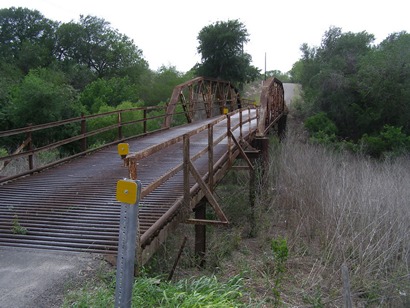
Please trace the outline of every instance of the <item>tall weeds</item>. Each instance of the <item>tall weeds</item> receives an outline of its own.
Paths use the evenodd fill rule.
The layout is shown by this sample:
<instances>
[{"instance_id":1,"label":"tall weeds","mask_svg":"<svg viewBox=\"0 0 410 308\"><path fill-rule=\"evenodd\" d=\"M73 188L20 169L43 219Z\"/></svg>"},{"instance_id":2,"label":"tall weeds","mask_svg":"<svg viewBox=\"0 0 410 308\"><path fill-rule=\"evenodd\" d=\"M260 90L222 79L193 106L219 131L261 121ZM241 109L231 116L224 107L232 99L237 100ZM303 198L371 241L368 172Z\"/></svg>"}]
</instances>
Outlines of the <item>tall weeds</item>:
<instances>
[{"instance_id":1,"label":"tall weeds","mask_svg":"<svg viewBox=\"0 0 410 308\"><path fill-rule=\"evenodd\" d=\"M321 267L332 275L340 275L341 265L346 262L350 270L350 276L355 299L369 303L385 304L409 303L410 269L410 159L406 157L393 161L380 162L347 154L330 152L324 148L301 142L294 136L288 136L276 160L275 169L278 194L278 203L283 211L295 249L308 246L311 253L319 254Z\"/></svg>"}]
</instances>

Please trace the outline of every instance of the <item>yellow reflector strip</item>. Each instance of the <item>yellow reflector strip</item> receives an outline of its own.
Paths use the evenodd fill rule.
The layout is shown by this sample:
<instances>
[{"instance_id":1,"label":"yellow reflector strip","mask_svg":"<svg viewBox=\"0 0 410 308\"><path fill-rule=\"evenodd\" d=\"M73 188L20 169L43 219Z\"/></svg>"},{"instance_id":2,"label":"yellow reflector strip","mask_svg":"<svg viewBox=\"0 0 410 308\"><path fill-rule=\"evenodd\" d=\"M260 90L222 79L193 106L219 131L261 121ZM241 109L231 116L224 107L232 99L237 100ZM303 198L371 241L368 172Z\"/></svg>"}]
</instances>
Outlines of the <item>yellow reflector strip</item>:
<instances>
[{"instance_id":1,"label":"yellow reflector strip","mask_svg":"<svg viewBox=\"0 0 410 308\"><path fill-rule=\"evenodd\" d=\"M224 115L228 114L228 108L224 107L223 109L223 113Z\"/></svg>"},{"instance_id":2,"label":"yellow reflector strip","mask_svg":"<svg viewBox=\"0 0 410 308\"><path fill-rule=\"evenodd\" d=\"M131 180L120 180L117 182L116 197L117 201L129 204L135 204L137 201L137 195L138 191L137 184L135 181Z\"/></svg>"}]
</instances>

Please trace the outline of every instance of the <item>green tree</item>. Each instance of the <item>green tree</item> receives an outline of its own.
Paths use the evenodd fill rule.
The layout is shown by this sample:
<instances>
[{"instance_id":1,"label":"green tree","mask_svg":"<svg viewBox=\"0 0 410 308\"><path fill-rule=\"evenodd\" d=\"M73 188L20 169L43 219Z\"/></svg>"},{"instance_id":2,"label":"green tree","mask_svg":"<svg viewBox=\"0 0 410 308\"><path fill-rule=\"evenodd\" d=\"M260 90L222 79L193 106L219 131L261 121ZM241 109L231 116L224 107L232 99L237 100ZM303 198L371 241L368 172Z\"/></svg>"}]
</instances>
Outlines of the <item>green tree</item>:
<instances>
[{"instance_id":1,"label":"green tree","mask_svg":"<svg viewBox=\"0 0 410 308\"><path fill-rule=\"evenodd\" d=\"M46 18L37 10L30 10L26 8L20 8L10 7L12 8L0 10L0 61L15 63L26 75L31 68L44 67L49 65L53 62L54 58L53 54L55 41L54 36L57 25L58 24Z\"/></svg>"},{"instance_id":2,"label":"green tree","mask_svg":"<svg viewBox=\"0 0 410 308\"><path fill-rule=\"evenodd\" d=\"M291 81L291 77L289 72L286 73L279 70L272 70L266 72L266 78L274 77L278 79L282 82L284 83L289 82ZM265 77L265 74L263 74L263 77Z\"/></svg>"},{"instance_id":3,"label":"green tree","mask_svg":"<svg viewBox=\"0 0 410 308\"><path fill-rule=\"evenodd\" d=\"M59 60L86 66L98 77L116 77L123 76L129 73L130 68L138 68L138 71L148 68L148 64L143 58L142 51L126 36L111 27L109 22L97 17L81 15L79 23L71 22L61 25L57 32L58 43L56 50L56 56Z\"/></svg>"},{"instance_id":4,"label":"green tree","mask_svg":"<svg viewBox=\"0 0 410 308\"><path fill-rule=\"evenodd\" d=\"M361 63L361 67L358 73L358 90L362 98L361 103L358 107L359 124L365 132L370 134L379 132L386 124L393 126L402 127L404 133L410 135L410 106L409 102L410 98L410 34L405 32L401 32L392 34L383 41L363 58Z\"/></svg>"},{"instance_id":5,"label":"green tree","mask_svg":"<svg viewBox=\"0 0 410 308\"><path fill-rule=\"evenodd\" d=\"M196 75L217 78L241 84L255 80L259 76L260 72L257 68L251 65L251 56L244 52L244 46L249 40L249 34L244 24L237 20L229 20L226 22L217 22L203 28L199 33L197 38L199 42L197 49L201 55L202 63L196 65Z\"/></svg>"},{"instance_id":6,"label":"green tree","mask_svg":"<svg viewBox=\"0 0 410 308\"><path fill-rule=\"evenodd\" d=\"M118 118L116 114L112 114L104 117L91 119L88 122L88 131L93 131L113 125L118 124ZM89 143L94 147L117 140L118 138L118 131L117 126L116 128L96 135L89 138ZM101 105L99 110L95 113L100 113L111 112L117 110L121 110L133 108L142 106L142 103L134 103L125 101L115 107L106 105ZM143 133L143 122L137 122L132 124L123 126L122 131L123 137L128 137L137 135ZM122 123L126 123L143 119L143 110L136 110L138 111L126 112L122 112L121 117Z\"/></svg>"},{"instance_id":7,"label":"green tree","mask_svg":"<svg viewBox=\"0 0 410 308\"><path fill-rule=\"evenodd\" d=\"M172 94L174 87L190 79L185 76L185 75L178 71L175 66L161 66L157 71L152 73L149 81L145 85L141 93L141 98L148 106L157 105L162 102L168 102Z\"/></svg>"},{"instance_id":8,"label":"green tree","mask_svg":"<svg viewBox=\"0 0 410 308\"><path fill-rule=\"evenodd\" d=\"M363 133L363 131L358 130L357 115L358 110L357 106L361 99L358 91L357 76L362 58L370 52L374 36L366 32L354 33L342 33L341 28L331 27L323 37L321 46L318 48L309 48L306 44L302 46L303 58L303 68L301 74L301 81L308 103L311 103L312 108L312 112L324 111L336 125L341 136L347 138L351 138L357 140Z\"/></svg>"},{"instance_id":9,"label":"green tree","mask_svg":"<svg viewBox=\"0 0 410 308\"><path fill-rule=\"evenodd\" d=\"M15 87L12 92L10 103L6 108L7 114L11 120L14 127L22 127L28 124L38 124L50 122L72 117L77 116L81 113L81 107L77 102L77 93L72 87L66 84L64 74L60 72L43 68L30 71L24 78L20 85Z\"/></svg>"},{"instance_id":10,"label":"green tree","mask_svg":"<svg viewBox=\"0 0 410 308\"><path fill-rule=\"evenodd\" d=\"M6 130L11 127L11 123L6 111L7 106L9 105L10 99L10 95L11 91L14 87L18 85L23 77L23 75L21 71L16 65L2 61L0 61L0 130Z\"/></svg>"},{"instance_id":11,"label":"green tree","mask_svg":"<svg viewBox=\"0 0 410 308\"><path fill-rule=\"evenodd\" d=\"M298 83L302 82L301 81L301 77L303 69L303 64L302 60L298 60L298 61L294 63L290 72L289 73L291 77L291 82Z\"/></svg>"},{"instance_id":12,"label":"green tree","mask_svg":"<svg viewBox=\"0 0 410 308\"><path fill-rule=\"evenodd\" d=\"M92 113L97 113L104 105L114 107L125 101L130 101L137 102L139 98L136 89L127 77L121 78L113 77L115 78L105 79L100 78L93 82L87 85L83 92L81 93L80 100L83 105Z\"/></svg>"}]
</instances>

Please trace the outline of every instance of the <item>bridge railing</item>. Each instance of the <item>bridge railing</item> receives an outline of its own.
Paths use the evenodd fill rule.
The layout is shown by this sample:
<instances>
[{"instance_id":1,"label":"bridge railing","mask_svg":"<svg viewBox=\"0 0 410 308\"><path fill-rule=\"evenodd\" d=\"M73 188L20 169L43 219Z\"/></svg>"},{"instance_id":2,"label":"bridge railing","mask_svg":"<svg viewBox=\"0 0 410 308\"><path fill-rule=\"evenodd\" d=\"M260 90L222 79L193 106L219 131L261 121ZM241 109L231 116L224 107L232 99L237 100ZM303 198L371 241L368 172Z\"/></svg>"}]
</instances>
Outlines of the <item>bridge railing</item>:
<instances>
[{"instance_id":1,"label":"bridge railing","mask_svg":"<svg viewBox=\"0 0 410 308\"><path fill-rule=\"evenodd\" d=\"M204 190L204 184L210 192L219 179L215 174L216 170L220 170L223 165L231 166L235 158L235 154L242 143L243 138L256 135L258 116L258 111L255 107L250 105L248 107L235 110L225 115L220 116L211 122L178 136L164 142L159 143L141 151L128 154L125 159L125 163L129 168L130 178L138 179L137 163L136 162L179 142L183 142L183 160L151 183L145 183L141 193L141 198L145 197L178 173L182 171L184 179L184 196L177 200L167 212L146 231L142 235L140 241L141 248L148 245L153 237L154 233L161 229L168 222L181 210L181 205L185 208L190 207L192 196L199 190ZM208 131L208 138L207 143L204 143L203 148L191 154L189 151L189 143L191 138L204 131ZM199 175L193 163L204 155L207 155L208 167L208 171L203 175ZM215 126L226 119L226 131L215 138L213 132ZM226 144L226 150L224 155L216 160L214 160L214 148L222 144ZM206 223L217 224L226 224L227 222L222 212L217 210L217 205L214 204L219 221L206 221ZM195 172L196 183L190 186L189 176ZM238 114L239 121L232 123L231 118ZM255 125L250 125L252 121ZM252 109L257 111L251 112ZM234 135L236 132L237 138Z\"/></svg>"},{"instance_id":2,"label":"bridge railing","mask_svg":"<svg viewBox=\"0 0 410 308\"><path fill-rule=\"evenodd\" d=\"M190 123L202 118L210 118L240 109L247 106L251 108L255 107L253 101L241 98L238 91L230 82L202 77L198 77L175 87L170 102L165 106L132 108L92 115L83 116L70 119L0 132L0 146L12 148L9 154L0 158L0 183L24 175L42 170L73 158L124 140L185 123ZM277 122L286 111L284 100L283 85L277 78L271 78L264 83L258 108L260 116L258 127L258 135L264 136L271 126ZM36 154L58 148L66 150L57 154L58 158L41 166L35 162ZM20 166L11 173L4 172L5 167L11 162L18 159L27 160L27 162L20 162ZM101 137L104 136L104 144L101 144L101 138L90 147L87 141ZM99 126L94 124L94 129L88 129L89 124L99 120L103 123ZM14 148L9 144L15 144Z\"/></svg>"},{"instance_id":3,"label":"bridge railing","mask_svg":"<svg viewBox=\"0 0 410 308\"><path fill-rule=\"evenodd\" d=\"M0 172L5 171L0 178L0 183L6 181L51 167L68 160L125 140L157 131L162 130L161 126L166 116L165 106L157 106L153 107L142 107L125 109L73 118L44 124L36 125L0 132L0 145L18 144L8 155L0 157ZM58 158L44 165L37 164L35 157L40 153L60 148L66 147L62 158L58 152ZM14 167L11 172L5 169L13 160L19 160L18 167ZM94 138L97 143L89 145L87 141Z\"/></svg>"}]
</instances>

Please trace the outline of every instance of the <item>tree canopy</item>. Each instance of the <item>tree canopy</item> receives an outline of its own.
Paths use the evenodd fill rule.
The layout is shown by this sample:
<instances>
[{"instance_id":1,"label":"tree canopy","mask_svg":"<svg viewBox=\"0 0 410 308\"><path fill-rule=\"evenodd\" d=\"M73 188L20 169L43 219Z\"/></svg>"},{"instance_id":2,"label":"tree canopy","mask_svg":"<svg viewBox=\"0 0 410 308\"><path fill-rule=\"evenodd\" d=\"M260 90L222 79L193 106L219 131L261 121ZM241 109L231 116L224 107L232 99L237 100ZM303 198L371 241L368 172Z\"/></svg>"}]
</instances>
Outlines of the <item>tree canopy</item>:
<instances>
[{"instance_id":1,"label":"tree canopy","mask_svg":"<svg viewBox=\"0 0 410 308\"><path fill-rule=\"evenodd\" d=\"M295 64L292 71L292 76L302 83L307 116L322 112L337 126L337 138L357 142L370 142L369 136L379 137L386 136L386 132L397 135L397 129L405 135L410 135L410 34L403 32L392 34L378 45L374 45L374 36L364 31L357 33L348 32L344 33L338 27L331 27L324 35L320 47L311 47L306 44L301 45L302 59Z\"/></svg>"},{"instance_id":2,"label":"tree canopy","mask_svg":"<svg viewBox=\"0 0 410 308\"><path fill-rule=\"evenodd\" d=\"M196 66L196 75L227 80L236 83L245 83L255 80L260 74L259 69L251 65L252 59L250 55L244 52L244 46L249 40L249 34L244 24L237 20L229 20L226 22L219 21L203 28L199 33L197 38L199 42L197 49L201 56L202 62Z\"/></svg>"},{"instance_id":3,"label":"tree canopy","mask_svg":"<svg viewBox=\"0 0 410 308\"><path fill-rule=\"evenodd\" d=\"M123 75L128 67L146 67L148 65L142 56L142 51L126 36L111 28L109 23L103 19L92 16L80 16L80 23L71 22L60 25L57 31L57 36L56 57L61 61L67 61L72 62L81 66L84 65L99 77L109 77Z\"/></svg>"},{"instance_id":4,"label":"tree canopy","mask_svg":"<svg viewBox=\"0 0 410 308\"><path fill-rule=\"evenodd\" d=\"M150 70L141 50L127 36L112 28L108 21L94 16L80 16L78 21L62 23L47 19L38 10L12 7L0 10L0 131L24 126L30 123L35 124L58 120L78 115L82 112L93 113L110 108L116 108L123 103L154 105L167 101L172 92L173 87L191 77L191 73L186 75L179 72L173 67L162 67L157 71Z\"/></svg>"},{"instance_id":5,"label":"tree canopy","mask_svg":"<svg viewBox=\"0 0 410 308\"><path fill-rule=\"evenodd\" d=\"M26 74L33 68L49 65L53 60L54 40L54 36L57 23L45 18L38 10L30 10L26 8L13 8L0 10L0 59L6 62L10 62L14 64Z\"/></svg>"}]
</instances>

